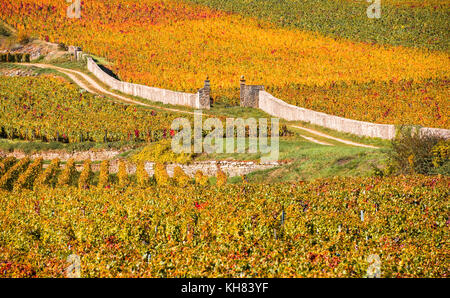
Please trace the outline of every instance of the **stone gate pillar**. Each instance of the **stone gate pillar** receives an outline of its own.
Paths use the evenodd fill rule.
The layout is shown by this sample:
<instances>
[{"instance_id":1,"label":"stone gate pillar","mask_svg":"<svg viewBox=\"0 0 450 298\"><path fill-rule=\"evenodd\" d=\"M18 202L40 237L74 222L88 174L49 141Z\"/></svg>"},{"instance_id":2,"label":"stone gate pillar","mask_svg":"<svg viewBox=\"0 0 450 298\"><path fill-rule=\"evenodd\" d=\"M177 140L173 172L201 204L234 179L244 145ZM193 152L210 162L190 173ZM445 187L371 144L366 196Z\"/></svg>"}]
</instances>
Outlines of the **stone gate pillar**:
<instances>
[{"instance_id":1,"label":"stone gate pillar","mask_svg":"<svg viewBox=\"0 0 450 298\"><path fill-rule=\"evenodd\" d=\"M240 106L243 107L247 107L258 108L259 106L259 91L264 90L264 86L260 85L246 85L245 77L243 75L240 80Z\"/></svg>"},{"instance_id":2,"label":"stone gate pillar","mask_svg":"<svg viewBox=\"0 0 450 298\"><path fill-rule=\"evenodd\" d=\"M210 104L211 106L210 99L210 95L211 89L209 77L207 76L205 81L204 82L204 87L198 91L199 93L199 108L202 109L210 109Z\"/></svg>"}]
</instances>

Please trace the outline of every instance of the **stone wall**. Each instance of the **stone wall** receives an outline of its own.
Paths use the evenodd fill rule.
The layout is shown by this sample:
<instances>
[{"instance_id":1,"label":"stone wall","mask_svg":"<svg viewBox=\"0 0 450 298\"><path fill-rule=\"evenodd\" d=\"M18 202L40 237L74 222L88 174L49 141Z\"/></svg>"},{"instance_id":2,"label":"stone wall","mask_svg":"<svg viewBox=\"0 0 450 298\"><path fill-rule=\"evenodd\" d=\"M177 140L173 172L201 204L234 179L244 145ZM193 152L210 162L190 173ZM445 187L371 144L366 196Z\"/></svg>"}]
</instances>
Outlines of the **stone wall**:
<instances>
[{"instance_id":1,"label":"stone wall","mask_svg":"<svg viewBox=\"0 0 450 298\"><path fill-rule=\"evenodd\" d=\"M211 104L211 99L210 95L211 91L209 78L207 77L205 81L204 88L199 89L198 93L199 95L199 106L198 108L206 107L206 109L209 109Z\"/></svg>"},{"instance_id":2,"label":"stone wall","mask_svg":"<svg viewBox=\"0 0 450 298\"><path fill-rule=\"evenodd\" d=\"M391 139L395 137L396 129L394 125L373 123L344 118L291 105L273 96L264 90L264 86L260 85L247 85L244 77L242 76L240 82L240 103L241 107L248 107L259 108L271 115L291 121L302 121L317 125L338 131L363 136L385 139ZM141 85L119 81L106 73L91 58L82 53L76 53L82 50L76 47L69 47L69 52L74 52L76 58L81 59L87 59L87 67L98 79L113 89L118 90L124 93L154 101L161 102L165 104L189 106L198 109L210 109L210 95L211 89L209 79L206 79L204 87L198 90L197 94L179 92ZM450 130L433 128L420 128L420 134L432 134L441 136L446 138L450 138Z\"/></svg>"},{"instance_id":3,"label":"stone wall","mask_svg":"<svg viewBox=\"0 0 450 298\"><path fill-rule=\"evenodd\" d=\"M201 161L190 164L170 164L166 165L166 169L169 176L173 177L174 170L176 166L180 166L185 173L190 177L194 177L197 171L202 171L203 174L207 176L215 176L219 168L230 177L246 175L252 172L274 168L281 165L279 162L273 162L261 164L255 162L239 161ZM151 177L154 175L155 162L145 162L145 168ZM110 163L110 173L118 173L118 164L116 159ZM136 173L136 164L127 164L127 172L131 175ZM100 164L92 164L92 171L99 171ZM82 171L82 164L78 164L78 170Z\"/></svg>"},{"instance_id":4,"label":"stone wall","mask_svg":"<svg viewBox=\"0 0 450 298\"><path fill-rule=\"evenodd\" d=\"M375 137L385 139L392 139L395 135L395 125L378 124L354 120L326 114L288 104L281 100L264 91L259 93L259 108L271 115L291 121L302 121L321 126L342 132L350 133L361 136Z\"/></svg>"},{"instance_id":5,"label":"stone wall","mask_svg":"<svg viewBox=\"0 0 450 298\"><path fill-rule=\"evenodd\" d=\"M81 51L81 48L76 46L68 46L68 50L69 54L71 54L75 55L75 54L77 51Z\"/></svg>"},{"instance_id":6,"label":"stone wall","mask_svg":"<svg viewBox=\"0 0 450 298\"><path fill-rule=\"evenodd\" d=\"M246 85L245 81L246 82L244 77L242 75L240 82L240 106L243 107L247 107L258 108L259 98L259 92L264 90L264 86L260 85Z\"/></svg>"},{"instance_id":7,"label":"stone wall","mask_svg":"<svg viewBox=\"0 0 450 298\"><path fill-rule=\"evenodd\" d=\"M170 177L172 177L176 166L180 166L182 169L188 176L193 177L198 170L202 171L204 175L209 176L215 176L219 168L230 177L245 175L255 171L264 170L276 167L280 165L278 162L259 164L255 162L237 161L203 161L190 164L169 164L165 167ZM145 162L145 168L151 177L154 175L154 162ZM135 172L135 166L129 166L127 171L131 174ZM115 168L111 171L115 173Z\"/></svg>"},{"instance_id":8,"label":"stone wall","mask_svg":"<svg viewBox=\"0 0 450 298\"><path fill-rule=\"evenodd\" d=\"M420 127L420 134L435 135L443 137L447 139L449 139L450 137L450 130L445 129L433 128L422 127L421 129Z\"/></svg>"},{"instance_id":9,"label":"stone wall","mask_svg":"<svg viewBox=\"0 0 450 298\"><path fill-rule=\"evenodd\" d=\"M166 104L189 106L198 109L210 109L210 102L209 98L210 92L209 80L205 81L205 86L196 93L185 93L168 90L120 81L114 78L105 72L96 64L92 58L88 57L87 60L87 68L92 73L101 81L113 89L131 95Z\"/></svg>"},{"instance_id":10,"label":"stone wall","mask_svg":"<svg viewBox=\"0 0 450 298\"><path fill-rule=\"evenodd\" d=\"M291 121L302 121L317 125L338 131L354 134L360 136L374 137L384 139L393 139L396 133L396 129L394 125L372 123L368 122L354 120L327 114L291 105L279 99L264 91L259 92L258 106L260 109L271 115ZM420 128L420 133L433 134L441 136L446 138L450 138L450 130L434 128Z\"/></svg>"},{"instance_id":11,"label":"stone wall","mask_svg":"<svg viewBox=\"0 0 450 298\"><path fill-rule=\"evenodd\" d=\"M87 159L94 161L102 161L102 160L115 158L119 154L124 152L120 150L112 150L96 150L80 151L68 152L61 150L52 150L30 154L24 152L20 150L15 150L11 152L7 151L0 150L0 158L10 157L14 157L18 159L21 159L25 157L29 157L31 159L43 158L45 160L52 160L57 158L62 161L66 161L71 158L78 162L81 162Z\"/></svg>"}]
</instances>

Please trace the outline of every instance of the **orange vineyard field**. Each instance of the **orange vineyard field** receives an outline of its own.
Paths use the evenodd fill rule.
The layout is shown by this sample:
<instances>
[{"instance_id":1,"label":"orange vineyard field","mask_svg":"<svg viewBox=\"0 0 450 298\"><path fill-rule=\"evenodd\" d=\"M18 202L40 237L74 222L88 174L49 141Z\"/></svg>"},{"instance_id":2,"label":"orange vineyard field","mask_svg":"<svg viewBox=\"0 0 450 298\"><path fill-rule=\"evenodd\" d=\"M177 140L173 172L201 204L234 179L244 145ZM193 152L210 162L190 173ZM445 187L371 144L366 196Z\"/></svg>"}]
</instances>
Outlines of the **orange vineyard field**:
<instances>
[{"instance_id":1,"label":"orange vineyard field","mask_svg":"<svg viewBox=\"0 0 450 298\"><path fill-rule=\"evenodd\" d=\"M160 287L163 291L180 293L179 286L163 287L162 282L184 283L183 278L257 278L268 279L272 296L284 297L276 291L273 278L448 278L450 270L449 229L450 167L450 57L448 21L450 0L382 0L382 17L371 17L367 10L370 1L333 0L81 0L81 18L70 18L66 8L79 0L0 0L0 279L10 282L10 278L174 278L146 280L146 293ZM366 122L355 121L303 110L299 107ZM192 93L186 94L138 86L134 84Z\"/></svg>"},{"instance_id":2,"label":"orange vineyard field","mask_svg":"<svg viewBox=\"0 0 450 298\"><path fill-rule=\"evenodd\" d=\"M0 137L9 139L56 141L71 143L91 141L99 143L106 142L131 141L157 141L164 137L169 136L171 123L178 116L137 106L124 105L120 103L114 103L103 97L95 96L81 90L60 77L43 76L30 78L14 77L0 77L0 96L2 100L0 104L2 115L0 119Z\"/></svg>"},{"instance_id":3,"label":"orange vineyard field","mask_svg":"<svg viewBox=\"0 0 450 298\"><path fill-rule=\"evenodd\" d=\"M367 269L366 257L371 254L378 254L383 260L381 268L384 277L444 277L448 275L446 240L449 224L446 199L449 194L449 179L442 177L404 176L389 178L339 178L289 184L230 185L212 186L202 185L197 175L195 184L189 180L182 182L166 181L162 187L161 173L153 182L142 183L142 177L137 177L138 184L132 182L125 174L119 174L119 183L108 183L108 175L103 165L97 186L93 183L90 163L86 162L82 174L77 174L70 161L63 170L58 169L58 161L54 161L44 172L40 160L23 159L19 161L5 159L0 164L0 219L2 226L0 233L0 277L62 277L66 263L62 260L73 252L81 257L82 277L351 277L364 277ZM52 181L58 181L55 187Z\"/></svg>"},{"instance_id":4,"label":"orange vineyard field","mask_svg":"<svg viewBox=\"0 0 450 298\"><path fill-rule=\"evenodd\" d=\"M10 1L0 4L1 19L17 29L50 41L78 45L86 52L105 57L113 63L110 67L122 80L175 90L192 92L203 85L204 79L208 74L211 80L213 96L216 102L238 105L238 85L240 75L245 75L249 83L263 84L276 96L290 103L315 110L349 118L380 123L415 124L431 127L449 128L448 115L448 91L449 53L430 50L378 45L328 37L294 29L284 29L263 21L176 1L145 0L141 1L84 1L81 19L66 19L66 3L54 0L44 0L38 4L31 0ZM381 92L372 90L381 85Z\"/></svg>"}]
</instances>

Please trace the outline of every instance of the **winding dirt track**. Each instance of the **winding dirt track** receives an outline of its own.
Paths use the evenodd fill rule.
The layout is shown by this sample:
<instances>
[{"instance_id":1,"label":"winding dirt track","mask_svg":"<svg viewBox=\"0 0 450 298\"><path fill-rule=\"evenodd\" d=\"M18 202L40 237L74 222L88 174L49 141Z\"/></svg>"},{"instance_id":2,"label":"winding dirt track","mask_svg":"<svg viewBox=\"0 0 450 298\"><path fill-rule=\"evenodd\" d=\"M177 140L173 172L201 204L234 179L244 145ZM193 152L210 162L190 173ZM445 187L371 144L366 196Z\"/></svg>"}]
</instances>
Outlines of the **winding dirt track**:
<instances>
[{"instance_id":1,"label":"winding dirt track","mask_svg":"<svg viewBox=\"0 0 450 298\"><path fill-rule=\"evenodd\" d=\"M109 91L104 88L88 75L80 71L69 69L47 64L27 63L20 63L24 65L32 66L42 68L53 69L65 74L78 85L89 92L97 94L106 95L126 103L139 105L149 107L156 109L179 113L189 114L193 115L194 112L152 105L137 101L125 96L120 95ZM316 136L329 139L348 145L357 147L372 148L376 149L380 147L355 142L331 136L327 134L308 128L296 125L287 125L290 127L300 129ZM317 144L329 146L334 146L333 144L318 140L312 137L301 135L304 139Z\"/></svg>"},{"instance_id":2,"label":"winding dirt track","mask_svg":"<svg viewBox=\"0 0 450 298\"><path fill-rule=\"evenodd\" d=\"M107 95L114 98L127 103L139 105L167 111L175 112L179 113L194 114L193 112L176 109L168 108L146 104L115 93L113 93L105 89L96 82L96 81L86 74L82 72L70 69L62 68L57 66L46 64L20 63L22 64L20 65L36 66L34 67L53 69L65 74L78 85L82 88L86 90L91 93ZM89 85L85 84L86 81ZM81 76L82 80L79 80Z\"/></svg>"},{"instance_id":3,"label":"winding dirt track","mask_svg":"<svg viewBox=\"0 0 450 298\"><path fill-rule=\"evenodd\" d=\"M311 129L295 125L291 125L291 127L297 128L308 132L316 135L322 137L337 141L348 145L360 147L371 148L375 148L373 149L380 148L375 146L364 144L358 143L346 140L328 135L324 133Z\"/></svg>"}]
</instances>

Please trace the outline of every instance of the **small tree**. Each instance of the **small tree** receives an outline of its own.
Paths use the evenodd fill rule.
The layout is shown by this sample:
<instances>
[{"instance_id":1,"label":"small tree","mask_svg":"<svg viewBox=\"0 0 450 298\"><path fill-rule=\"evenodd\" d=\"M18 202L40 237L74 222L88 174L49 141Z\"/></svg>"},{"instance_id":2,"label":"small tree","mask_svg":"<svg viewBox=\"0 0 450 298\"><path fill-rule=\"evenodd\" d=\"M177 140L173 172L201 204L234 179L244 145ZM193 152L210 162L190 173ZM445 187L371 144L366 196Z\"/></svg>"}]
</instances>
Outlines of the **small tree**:
<instances>
[{"instance_id":1,"label":"small tree","mask_svg":"<svg viewBox=\"0 0 450 298\"><path fill-rule=\"evenodd\" d=\"M23 62L23 54L21 53L17 53L16 56L16 62Z\"/></svg>"},{"instance_id":2,"label":"small tree","mask_svg":"<svg viewBox=\"0 0 450 298\"><path fill-rule=\"evenodd\" d=\"M10 53L7 53L6 60L6 62L15 62L15 56Z\"/></svg>"}]
</instances>

